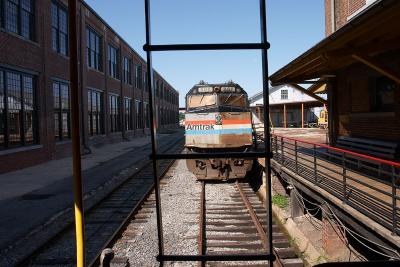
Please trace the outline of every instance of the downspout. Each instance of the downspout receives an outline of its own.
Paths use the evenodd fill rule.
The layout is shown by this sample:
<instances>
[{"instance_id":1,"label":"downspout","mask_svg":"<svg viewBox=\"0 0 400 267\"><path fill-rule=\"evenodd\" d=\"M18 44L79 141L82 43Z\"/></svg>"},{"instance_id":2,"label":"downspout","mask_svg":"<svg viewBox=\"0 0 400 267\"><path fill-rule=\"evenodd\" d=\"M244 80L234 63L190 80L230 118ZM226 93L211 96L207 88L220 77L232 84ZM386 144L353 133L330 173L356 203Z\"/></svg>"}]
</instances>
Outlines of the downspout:
<instances>
[{"instance_id":1,"label":"downspout","mask_svg":"<svg viewBox=\"0 0 400 267\"><path fill-rule=\"evenodd\" d=\"M85 125L84 120L85 120L84 111L84 99L83 72L83 55L84 53L82 44L83 40L82 33L83 35L82 30L84 15L82 11L82 5L80 2L79 9L80 14L79 27L79 36L80 36L79 40L80 60L79 65L80 63L80 84L79 88L81 89L81 96L80 94L81 102L81 125L82 137L83 155L89 154L93 153L92 152L86 141L85 129Z\"/></svg>"},{"instance_id":2,"label":"downspout","mask_svg":"<svg viewBox=\"0 0 400 267\"><path fill-rule=\"evenodd\" d=\"M335 32L336 30L335 19L336 21L335 10L335 0L331 0L330 2L331 18L331 34Z\"/></svg>"},{"instance_id":3,"label":"downspout","mask_svg":"<svg viewBox=\"0 0 400 267\"><path fill-rule=\"evenodd\" d=\"M132 141L126 136L125 121L125 98L123 93L124 79L123 81L124 71L123 54L122 56L123 51L122 42L119 38L119 52L120 50L119 57L119 62L118 66L119 70L120 86L120 103L119 107L120 117L119 124L120 122L122 136L122 140L127 141Z\"/></svg>"}]
</instances>

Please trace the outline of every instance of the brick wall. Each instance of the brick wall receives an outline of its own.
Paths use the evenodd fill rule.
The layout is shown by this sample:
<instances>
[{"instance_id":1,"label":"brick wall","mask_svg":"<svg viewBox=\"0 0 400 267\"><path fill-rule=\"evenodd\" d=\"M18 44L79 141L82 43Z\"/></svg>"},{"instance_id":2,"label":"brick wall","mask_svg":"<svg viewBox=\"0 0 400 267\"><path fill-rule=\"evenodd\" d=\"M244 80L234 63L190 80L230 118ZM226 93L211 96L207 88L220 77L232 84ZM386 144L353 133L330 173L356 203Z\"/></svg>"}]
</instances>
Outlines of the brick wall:
<instances>
[{"instance_id":1,"label":"brick wall","mask_svg":"<svg viewBox=\"0 0 400 267\"><path fill-rule=\"evenodd\" d=\"M366 0L348 0L348 9L347 16L349 16L356 12L357 11L365 5L366 5Z\"/></svg>"},{"instance_id":2,"label":"brick wall","mask_svg":"<svg viewBox=\"0 0 400 267\"><path fill-rule=\"evenodd\" d=\"M332 14L331 5L331 0L326 0L324 1L325 9L325 35L327 36L331 34L333 32L331 23L332 17L331 18Z\"/></svg>"},{"instance_id":3,"label":"brick wall","mask_svg":"<svg viewBox=\"0 0 400 267\"><path fill-rule=\"evenodd\" d=\"M347 23L347 18L353 14L361 8L366 5L366 0L325 0L325 31L326 37L343 26ZM334 1L334 12L335 18L334 29L332 29L332 1Z\"/></svg>"},{"instance_id":4,"label":"brick wall","mask_svg":"<svg viewBox=\"0 0 400 267\"><path fill-rule=\"evenodd\" d=\"M342 257L347 249L346 246L346 242L344 234L340 226L336 222L332 220L328 220L327 215L322 218L322 246L325 251L329 257L329 258L333 259L337 259Z\"/></svg>"},{"instance_id":5,"label":"brick wall","mask_svg":"<svg viewBox=\"0 0 400 267\"><path fill-rule=\"evenodd\" d=\"M149 94L142 88L137 88L134 84L134 68L132 74L133 85L125 84L122 79L122 60L120 60L120 79L111 78L108 74L107 63L107 47L109 42L120 49L121 55L132 59L134 65L142 65L143 77L146 70L146 62L123 40L92 10L81 2L77 9L78 26L80 33L79 41L80 53L79 63L80 81L79 85L80 95L80 119L82 142L83 146L95 144L120 141L124 138L133 138L145 133L146 129L137 129L128 131L124 131L123 100L125 96L132 98L132 107L134 111L134 99L149 103ZM15 34L0 30L0 66L12 70L33 73L36 77L36 90L39 143L35 146L0 150L0 173L27 167L52 159L60 158L70 155L71 143L67 141L61 143L55 142L54 131L54 110L52 83L54 79L69 82L69 58L53 51L51 47L51 0L35 1L35 36L34 41L27 40ZM91 138L88 132L88 106L87 91L89 87L103 91L103 105L105 129L105 134ZM102 71L97 71L89 68L86 61L86 29L88 25L97 31L102 37L103 42ZM120 114L121 132L110 133L108 93L117 93L120 97ZM156 99L159 107L165 110L171 110L178 113L178 103L172 103L162 99ZM167 90L177 96L178 92L158 73L154 71L154 79L163 81L167 86ZM61 0L65 7L67 7L67 0ZM176 118L176 126L178 123L178 118ZM136 117L134 112L132 118Z\"/></svg>"}]
</instances>

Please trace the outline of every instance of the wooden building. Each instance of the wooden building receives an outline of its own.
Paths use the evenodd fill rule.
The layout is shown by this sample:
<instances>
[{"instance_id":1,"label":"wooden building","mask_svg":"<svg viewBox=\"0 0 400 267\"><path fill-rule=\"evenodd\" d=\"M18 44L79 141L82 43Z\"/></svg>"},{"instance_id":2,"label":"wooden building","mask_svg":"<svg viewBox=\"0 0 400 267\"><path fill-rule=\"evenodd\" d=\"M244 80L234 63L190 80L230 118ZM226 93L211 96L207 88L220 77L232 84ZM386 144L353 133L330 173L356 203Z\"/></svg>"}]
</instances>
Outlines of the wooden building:
<instances>
[{"instance_id":1,"label":"wooden building","mask_svg":"<svg viewBox=\"0 0 400 267\"><path fill-rule=\"evenodd\" d=\"M383 141L398 145L400 141L400 22L400 1L382 0L371 4L356 16L351 18L346 24L297 58L279 70L270 77L273 84L302 84L307 83L326 84L328 96L329 129L330 143L335 146L342 137L353 137L362 140L368 140L369 145ZM319 86L312 86L307 92L312 93Z\"/></svg>"},{"instance_id":2,"label":"wooden building","mask_svg":"<svg viewBox=\"0 0 400 267\"><path fill-rule=\"evenodd\" d=\"M316 124L319 117L320 113L324 108L324 103L320 101L320 98L311 96L306 94L294 86L292 85L281 85L269 88L270 117L273 127L305 127L311 124ZM250 106L253 113L260 121L264 122L263 111L264 107L262 91L249 98Z\"/></svg>"}]
</instances>

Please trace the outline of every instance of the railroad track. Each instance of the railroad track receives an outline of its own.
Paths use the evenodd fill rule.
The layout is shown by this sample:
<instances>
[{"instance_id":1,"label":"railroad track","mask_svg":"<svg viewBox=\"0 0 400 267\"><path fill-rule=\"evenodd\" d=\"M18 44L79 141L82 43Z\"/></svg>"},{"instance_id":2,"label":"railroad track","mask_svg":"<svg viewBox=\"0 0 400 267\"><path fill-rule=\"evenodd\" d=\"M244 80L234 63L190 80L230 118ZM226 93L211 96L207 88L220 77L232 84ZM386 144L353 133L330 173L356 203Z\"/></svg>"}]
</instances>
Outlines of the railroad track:
<instances>
[{"instance_id":1,"label":"railroad track","mask_svg":"<svg viewBox=\"0 0 400 267\"><path fill-rule=\"evenodd\" d=\"M237 181L234 183L227 183L225 188L220 192L228 194L220 201L216 202L207 198L206 189L207 186L213 186L213 184L207 185L204 181L202 184L202 190L200 198L199 229L198 242L198 255L213 255L236 254L240 255L251 254L265 254L268 250L268 237L265 230L267 225L267 216L265 208L249 185ZM302 260L297 257L293 248L290 247L288 240L275 223L273 226L273 237L274 253L277 258L273 266L296 267L304 266ZM232 262L228 263L220 263L212 262L204 263L199 263L199 266L211 266L215 267L230 266L265 266L269 263L265 261L258 261L254 262L237 262L232 265Z\"/></svg>"},{"instance_id":2,"label":"railroad track","mask_svg":"<svg viewBox=\"0 0 400 267\"><path fill-rule=\"evenodd\" d=\"M100 255L103 249L110 246L116 240L149 195L153 188L153 171L152 162L149 160L146 164L141 167L137 172L125 181L106 196L97 204L85 213L86 262L89 266L98 264ZM73 223L61 232L23 261L20 265L27 266L42 266L46 265L59 266L75 266L76 262L75 235L75 229ZM183 142L180 138L178 141L168 145L164 150L173 153L179 153L183 148ZM164 175L173 163L172 159L158 162L160 176Z\"/></svg>"}]
</instances>

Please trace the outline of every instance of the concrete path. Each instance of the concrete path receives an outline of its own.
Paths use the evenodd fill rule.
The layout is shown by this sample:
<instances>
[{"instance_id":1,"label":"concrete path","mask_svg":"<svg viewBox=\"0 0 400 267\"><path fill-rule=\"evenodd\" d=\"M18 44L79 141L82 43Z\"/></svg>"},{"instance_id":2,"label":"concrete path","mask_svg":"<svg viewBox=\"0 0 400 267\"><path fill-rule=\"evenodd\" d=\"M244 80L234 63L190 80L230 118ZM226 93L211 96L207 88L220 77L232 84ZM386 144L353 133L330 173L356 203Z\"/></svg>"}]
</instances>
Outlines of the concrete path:
<instances>
[{"instance_id":1,"label":"concrete path","mask_svg":"<svg viewBox=\"0 0 400 267\"><path fill-rule=\"evenodd\" d=\"M72 158L67 158L52 161L32 167L0 175L0 181L1 185L0 192L0 251L37 227L43 224L57 214L73 205L72 178ZM92 154L86 155L82 157L84 192L86 194L105 184L128 168L134 168L142 162L147 160L151 150L150 137L147 136L130 141L107 145L92 149ZM183 138L182 130L171 134L162 134L158 136L159 147L169 144L172 139Z\"/></svg>"}]
</instances>

